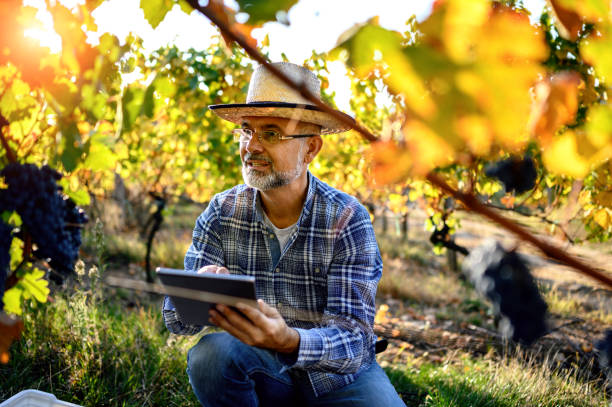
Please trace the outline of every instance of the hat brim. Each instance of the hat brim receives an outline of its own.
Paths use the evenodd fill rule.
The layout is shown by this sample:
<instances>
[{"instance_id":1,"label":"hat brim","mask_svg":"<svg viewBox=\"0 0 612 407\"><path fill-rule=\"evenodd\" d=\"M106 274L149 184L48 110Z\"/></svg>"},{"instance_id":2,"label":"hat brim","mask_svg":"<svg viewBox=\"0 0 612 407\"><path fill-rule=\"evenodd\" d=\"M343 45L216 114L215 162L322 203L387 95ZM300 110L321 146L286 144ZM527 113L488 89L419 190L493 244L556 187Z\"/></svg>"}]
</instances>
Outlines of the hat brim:
<instances>
[{"instance_id":1,"label":"hat brim","mask_svg":"<svg viewBox=\"0 0 612 407\"><path fill-rule=\"evenodd\" d=\"M330 134L348 131L351 127L337 119L328 113L321 110L316 106L310 105L280 102L254 102L243 104L226 104L210 105L209 108L220 117L224 119L237 124L241 124L243 117L251 116L260 117L278 117L312 123L322 127L321 134ZM354 123L353 118L345 113L335 110L339 113L345 116Z\"/></svg>"}]
</instances>

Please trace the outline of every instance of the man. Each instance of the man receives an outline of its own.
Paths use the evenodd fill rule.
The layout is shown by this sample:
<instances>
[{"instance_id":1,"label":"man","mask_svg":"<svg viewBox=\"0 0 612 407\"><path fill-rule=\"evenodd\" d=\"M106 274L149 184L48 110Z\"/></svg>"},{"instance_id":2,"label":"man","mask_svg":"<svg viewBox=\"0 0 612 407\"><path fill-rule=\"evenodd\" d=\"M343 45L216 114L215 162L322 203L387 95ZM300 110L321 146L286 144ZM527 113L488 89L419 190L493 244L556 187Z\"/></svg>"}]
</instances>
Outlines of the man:
<instances>
[{"instance_id":1,"label":"man","mask_svg":"<svg viewBox=\"0 0 612 407\"><path fill-rule=\"evenodd\" d=\"M185 257L185 269L196 272L229 273L255 276L258 308L238 304L237 310L219 304L210 313L210 321L227 332L207 334L188 353L188 377L197 397L204 406L291 406L295 405L366 406L404 406L375 357L375 338L372 327L375 311L375 293L382 270L382 262L368 213L356 199L325 184L308 172L308 167L322 147L321 135L348 130L344 124L313 106L261 66L255 71L251 79L246 103L209 106L216 114L241 126L233 131L239 144L245 184L216 195L196 222L192 243ZM307 69L288 63L277 63L277 67L317 95L320 91L320 83L314 74ZM196 334L202 327L183 325L167 297L163 309L165 323L173 333Z\"/></svg>"}]
</instances>

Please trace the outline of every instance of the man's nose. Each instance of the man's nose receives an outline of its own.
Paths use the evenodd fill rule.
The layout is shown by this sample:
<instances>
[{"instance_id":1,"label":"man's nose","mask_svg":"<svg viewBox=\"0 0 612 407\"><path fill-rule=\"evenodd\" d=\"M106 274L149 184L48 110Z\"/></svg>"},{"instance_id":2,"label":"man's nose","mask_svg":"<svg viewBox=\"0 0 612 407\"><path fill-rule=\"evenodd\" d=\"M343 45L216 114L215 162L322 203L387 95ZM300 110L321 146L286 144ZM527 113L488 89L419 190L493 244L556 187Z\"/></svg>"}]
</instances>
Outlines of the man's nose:
<instances>
[{"instance_id":1,"label":"man's nose","mask_svg":"<svg viewBox=\"0 0 612 407\"><path fill-rule=\"evenodd\" d=\"M254 152L260 152L264 151L264 149L258 137L254 134L246 144L245 147L246 151L253 153Z\"/></svg>"}]
</instances>

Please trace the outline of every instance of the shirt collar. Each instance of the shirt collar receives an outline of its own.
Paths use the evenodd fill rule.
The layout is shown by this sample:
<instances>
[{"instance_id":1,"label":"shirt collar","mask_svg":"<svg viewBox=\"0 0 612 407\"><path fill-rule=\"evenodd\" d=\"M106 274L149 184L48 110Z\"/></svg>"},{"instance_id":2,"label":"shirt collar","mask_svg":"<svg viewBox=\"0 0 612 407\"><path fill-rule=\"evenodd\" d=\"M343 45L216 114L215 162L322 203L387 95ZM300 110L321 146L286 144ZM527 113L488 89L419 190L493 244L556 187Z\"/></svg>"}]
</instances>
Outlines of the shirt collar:
<instances>
[{"instance_id":1,"label":"shirt collar","mask_svg":"<svg viewBox=\"0 0 612 407\"><path fill-rule=\"evenodd\" d=\"M307 192L306 198L299 218L297 223L298 227L299 227L303 220L308 217L311 212L315 194L316 192L316 178L307 170L308 183ZM261 199L260 191L254 188L255 194L255 200L254 204L255 210L255 220L258 222L265 223L263 215L264 215Z\"/></svg>"}]
</instances>

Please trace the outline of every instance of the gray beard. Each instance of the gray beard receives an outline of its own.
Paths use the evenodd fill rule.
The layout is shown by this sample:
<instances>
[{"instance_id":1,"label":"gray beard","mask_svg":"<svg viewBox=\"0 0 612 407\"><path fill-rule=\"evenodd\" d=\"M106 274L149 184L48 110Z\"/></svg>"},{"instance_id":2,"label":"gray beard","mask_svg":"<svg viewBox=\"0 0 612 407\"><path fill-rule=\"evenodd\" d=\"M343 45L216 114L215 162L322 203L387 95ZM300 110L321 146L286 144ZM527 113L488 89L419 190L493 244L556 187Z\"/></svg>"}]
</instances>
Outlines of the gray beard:
<instances>
[{"instance_id":1,"label":"gray beard","mask_svg":"<svg viewBox=\"0 0 612 407\"><path fill-rule=\"evenodd\" d=\"M300 177L303 172L303 167L299 164L295 169L288 171L276 171L272 167L269 174L260 174L255 170L251 170L247 167L243 165L242 170L243 179L248 186L255 188L261 191L266 191L284 186L289 184L294 180Z\"/></svg>"},{"instance_id":2,"label":"gray beard","mask_svg":"<svg viewBox=\"0 0 612 407\"><path fill-rule=\"evenodd\" d=\"M250 170L243 161L242 170L242 175L245 183L249 186L257 189L261 191L266 191L287 185L302 175L304 168L302 164L303 160L303 145L300 145L300 149L298 153L298 158L296 166L293 170L285 171L276 171L273 164L267 158L254 155L247 154L244 159L245 163L249 159L262 159L270 162L270 172L266 174L261 174L255 170Z\"/></svg>"}]
</instances>

